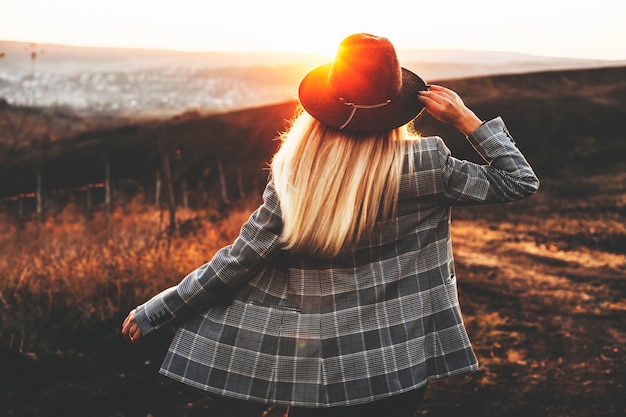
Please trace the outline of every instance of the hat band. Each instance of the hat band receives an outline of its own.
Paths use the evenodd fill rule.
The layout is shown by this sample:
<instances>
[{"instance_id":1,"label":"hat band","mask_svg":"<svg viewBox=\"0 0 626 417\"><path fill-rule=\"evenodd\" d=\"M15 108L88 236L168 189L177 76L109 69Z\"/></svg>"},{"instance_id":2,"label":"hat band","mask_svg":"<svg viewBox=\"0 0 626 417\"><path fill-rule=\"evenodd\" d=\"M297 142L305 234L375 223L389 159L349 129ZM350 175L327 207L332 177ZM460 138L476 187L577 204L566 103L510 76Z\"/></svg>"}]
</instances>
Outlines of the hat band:
<instances>
[{"instance_id":1,"label":"hat band","mask_svg":"<svg viewBox=\"0 0 626 417\"><path fill-rule=\"evenodd\" d=\"M339 129L345 128L350 122L353 118L355 114L357 109L371 109L383 107L391 103L393 100L389 99L384 102L376 104L370 104L362 105L356 104L352 102L346 102L344 98L340 96L339 100L343 105L353 108L346 122L341 125Z\"/></svg>"}]
</instances>

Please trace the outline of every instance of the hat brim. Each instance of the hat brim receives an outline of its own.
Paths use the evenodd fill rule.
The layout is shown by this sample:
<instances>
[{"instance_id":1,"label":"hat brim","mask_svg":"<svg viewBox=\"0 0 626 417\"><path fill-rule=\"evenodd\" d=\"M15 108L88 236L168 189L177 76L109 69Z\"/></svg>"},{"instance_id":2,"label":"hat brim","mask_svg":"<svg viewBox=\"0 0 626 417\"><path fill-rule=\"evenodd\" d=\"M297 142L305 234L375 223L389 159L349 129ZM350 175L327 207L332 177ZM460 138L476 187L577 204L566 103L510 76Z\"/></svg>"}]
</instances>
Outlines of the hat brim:
<instances>
[{"instance_id":1,"label":"hat brim","mask_svg":"<svg viewBox=\"0 0 626 417\"><path fill-rule=\"evenodd\" d=\"M302 80L299 87L299 99L302 106L308 113L316 119L328 125L345 130L366 132L390 130L407 124L423 110L424 105L418 98L419 91L427 90L427 86L421 78L409 70L402 68L402 89L399 95L391 100L389 104L371 108L357 108L352 118L353 107L342 103L339 98L331 95L327 83L328 76L332 63L328 63L311 70ZM350 119L349 124L344 125Z\"/></svg>"}]
</instances>

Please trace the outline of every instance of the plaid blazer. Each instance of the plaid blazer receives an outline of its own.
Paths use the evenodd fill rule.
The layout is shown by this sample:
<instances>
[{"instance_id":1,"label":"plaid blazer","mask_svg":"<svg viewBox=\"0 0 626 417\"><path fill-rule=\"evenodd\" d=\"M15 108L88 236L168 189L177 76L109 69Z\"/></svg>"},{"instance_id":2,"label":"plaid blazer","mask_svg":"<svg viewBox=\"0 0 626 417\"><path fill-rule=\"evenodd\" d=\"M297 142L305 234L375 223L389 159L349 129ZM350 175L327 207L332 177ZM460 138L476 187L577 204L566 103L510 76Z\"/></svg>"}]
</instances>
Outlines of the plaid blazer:
<instances>
[{"instance_id":1,"label":"plaid blazer","mask_svg":"<svg viewBox=\"0 0 626 417\"><path fill-rule=\"evenodd\" d=\"M262 204L242 227L239 237L230 245L217 252L211 261L192 272L177 285L164 291L136 309L136 318L144 335L177 318L181 322L161 368L164 375L215 394L269 403L310 407L343 406L367 402L420 387L432 379L477 370L478 364L463 323L458 299L450 233L450 206L457 204L479 204L517 200L532 194L538 189L538 178L515 145L502 120L497 118L483 124L468 139L488 164L480 165L455 159L439 137L425 137L419 140L411 157L415 159L415 171L410 177L407 170L401 181L397 214L393 219L377 223L373 232L362 244L331 259L297 256L281 249L279 238L282 225L280 209L272 180L267 183Z\"/></svg>"}]
</instances>

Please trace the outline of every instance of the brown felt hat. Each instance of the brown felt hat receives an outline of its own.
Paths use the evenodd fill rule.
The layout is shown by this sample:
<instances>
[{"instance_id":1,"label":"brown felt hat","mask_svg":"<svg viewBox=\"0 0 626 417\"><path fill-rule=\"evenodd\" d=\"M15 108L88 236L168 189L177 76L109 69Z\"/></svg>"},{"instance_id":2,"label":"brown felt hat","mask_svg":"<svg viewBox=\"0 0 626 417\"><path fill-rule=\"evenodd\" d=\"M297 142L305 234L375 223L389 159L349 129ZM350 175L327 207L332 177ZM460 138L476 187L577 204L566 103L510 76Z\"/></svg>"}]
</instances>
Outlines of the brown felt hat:
<instances>
[{"instance_id":1,"label":"brown felt hat","mask_svg":"<svg viewBox=\"0 0 626 417\"><path fill-rule=\"evenodd\" d=\"M304 109L317 120L339 129L362 132L390 130L408 123L422 111L423 105L418 96L419 90L426 90L427 86L421 78L412 72L400 66L394 46L388 39L364 33L350 35L342 41L332 62L315 68L306 75L299 85L299 100Z\"/></svg>"}]
</instances>

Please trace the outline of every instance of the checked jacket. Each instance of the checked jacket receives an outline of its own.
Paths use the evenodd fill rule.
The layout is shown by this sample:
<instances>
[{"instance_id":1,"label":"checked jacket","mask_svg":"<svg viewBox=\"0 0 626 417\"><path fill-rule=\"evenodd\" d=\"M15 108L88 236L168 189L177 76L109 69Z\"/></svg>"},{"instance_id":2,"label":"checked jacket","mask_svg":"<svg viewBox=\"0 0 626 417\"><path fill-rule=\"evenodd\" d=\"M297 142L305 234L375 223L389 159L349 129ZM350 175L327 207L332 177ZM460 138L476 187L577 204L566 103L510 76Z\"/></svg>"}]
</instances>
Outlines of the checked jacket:
<instances>
[{"instance_id":1,"label":"checked jacket","mask_svg":"<svg viewBox=\"0 0 626 417\"><path fill-rule=\"evenodd\" d=\"M406 158L414 158L414 171L410 176L407 168L401 180L397 213L392 219L378 221L372 233L357 246L329 260L282 251L279 240L282 224L279 202L271 178L266 187L263 204L247 220L234 243L218 251L211 261L186 276L179 284L164 291L136 309L136 319L144 335L176 319L179 326L160 370L164 375L215 394L268 403L307 407L345 406L368 402L421 387L431 379L478 370L478 364L462 319L458 298L450 231L451 206L458 204L480 204L518 200L534 193L540 182L514 142L500 117L484 123L467 138L486 163L482 165L455 159L439 136L420 138Z\"/></svg>"}]
</instances>

